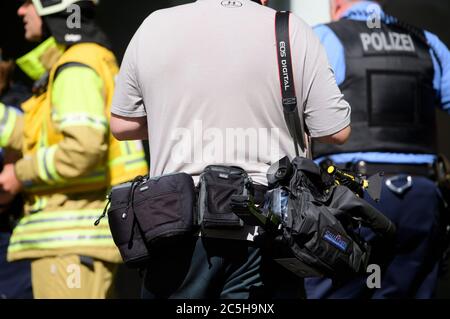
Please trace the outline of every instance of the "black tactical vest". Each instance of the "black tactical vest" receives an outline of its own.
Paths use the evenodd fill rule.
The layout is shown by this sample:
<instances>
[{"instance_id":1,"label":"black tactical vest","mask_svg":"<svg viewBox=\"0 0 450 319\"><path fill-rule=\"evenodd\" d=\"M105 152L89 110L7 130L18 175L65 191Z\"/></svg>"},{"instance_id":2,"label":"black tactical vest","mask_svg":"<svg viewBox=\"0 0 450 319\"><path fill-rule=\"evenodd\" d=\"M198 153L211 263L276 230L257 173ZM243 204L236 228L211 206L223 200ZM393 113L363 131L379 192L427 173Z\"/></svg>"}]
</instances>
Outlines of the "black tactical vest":
<instances>
[{"instance_id":1,"label":"black tactical vest","mask_svg":"<svg viewBox=\"0 0 450 319\"><path fill-rule=\"evenodd\" d=\"M346 99L350 104L352 109L351 123L352 133L348 142L342 146L327 145L316 143L314 147L314 156L352 152L363 152L436 153L435 130L436 126L435 109L437 98L433 85L434 69L428 45L419 39L420 35L425 38L423 31L418 31L419 37L398 26L382 24L380 28L369 29L364 21L342 20L328 25L342 42L345 51L346 67L346 79L340 87Z\"/></svg>"}]
</instances>

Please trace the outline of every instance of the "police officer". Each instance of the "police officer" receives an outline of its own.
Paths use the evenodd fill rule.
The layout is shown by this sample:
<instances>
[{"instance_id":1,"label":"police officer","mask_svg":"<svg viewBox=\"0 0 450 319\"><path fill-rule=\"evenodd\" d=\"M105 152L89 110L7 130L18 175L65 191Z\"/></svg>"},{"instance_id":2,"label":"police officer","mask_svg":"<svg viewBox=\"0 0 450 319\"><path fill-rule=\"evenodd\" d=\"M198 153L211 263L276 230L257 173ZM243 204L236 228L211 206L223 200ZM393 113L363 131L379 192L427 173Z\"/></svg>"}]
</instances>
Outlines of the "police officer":
<instances>
[{"instance_id":1,"label":"police officer","mask_svg":"<svg viewBox=\"0 0 450 319\"><path fill-rule=\"evenodd\" d=\"M315 145L314 154L320 160L329 158L339 165L368 175L384 170L386 177L380 204L371 203L397 224L398 232L395 242L385 242L364 230L366 238L373 243L373 262L381 266L381 280L379 289L369 289L366 282L367 276L335 283L329 279L307 279L305 283L308 298L432 298L434 294L438 278L439 260L441 255L439 223L441 200L433 178L433 165L436 160L436 131L435 106L450 112L450 55L448 49L435 35L408 25L386 15L375 1L332 0L331 11L333 20L339 21L316 27L315 31L325 46L338 83L352 106L352 136L346 145L326 147Z\"/></svg>"}]
</instances>

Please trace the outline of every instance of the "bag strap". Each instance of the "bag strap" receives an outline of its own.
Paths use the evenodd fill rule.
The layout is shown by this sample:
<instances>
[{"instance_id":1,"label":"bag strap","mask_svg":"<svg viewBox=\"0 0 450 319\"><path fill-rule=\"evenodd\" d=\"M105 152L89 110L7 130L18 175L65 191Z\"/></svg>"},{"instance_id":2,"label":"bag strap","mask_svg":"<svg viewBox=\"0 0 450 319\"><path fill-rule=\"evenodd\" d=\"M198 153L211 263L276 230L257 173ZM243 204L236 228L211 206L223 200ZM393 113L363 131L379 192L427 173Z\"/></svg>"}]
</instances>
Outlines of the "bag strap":
<instances>
[{"instance_id":1,"label":"bag strap","mask_svg":"<svg viewBox=\"0 0 450 319\"><path fill-rule=\"evenodd\" d=\"M305 131L303 117L303 107L300 113L298 110L294 81L290 43L289 30L289 24L290 12L286 11L276 12L276 28L277 54L279 70L279 74L282 97L283 111L285 120L290 133L294 141L296 155L299 156L299 144L303 152L306 152Z\"/></svg>"}]
</instances>

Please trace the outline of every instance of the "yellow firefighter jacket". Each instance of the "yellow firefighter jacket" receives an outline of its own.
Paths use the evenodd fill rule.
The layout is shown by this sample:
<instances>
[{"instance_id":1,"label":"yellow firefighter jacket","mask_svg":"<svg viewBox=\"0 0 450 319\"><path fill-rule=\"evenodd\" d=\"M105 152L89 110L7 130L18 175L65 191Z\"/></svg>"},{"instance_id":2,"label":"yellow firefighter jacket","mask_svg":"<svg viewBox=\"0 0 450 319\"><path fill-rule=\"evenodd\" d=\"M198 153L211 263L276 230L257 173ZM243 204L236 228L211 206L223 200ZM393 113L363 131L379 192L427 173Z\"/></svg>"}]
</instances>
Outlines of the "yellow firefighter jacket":
<instances>
[{"instance_id":1,"label":"yellow firefighter jacket","mask_svg":"<svg viewBox=\"0 0 450 319\"><path fill-rule=\"evenodd\" d=\"M15 164L16 175L24 185L26 197L26 216L19 222L12 235L8 251L8 259L13 260L72 254L84 255L110 262L120 262L120 257L112 239L106 219L97 228L93 224L105 207L107 190L112 186L132 179L137 175L145 175L148 170L141 142L119 142L112 137L108 126L111 102L114 90L114 78L118 71L114 55L104 47L93 43L83 43L74 45L63 52L51 37L37 49L41 56L38 60L45 66L49 64L49 76L45 91L33 97L22 105L24 117L0 104L0 147L8 147L22 150L23 158ZM82 72L95 72L100 83L91 90L101 89L103 109L99 111L74 105L67 100L63 107L55 106L55 95L61 100L61 94L56 94L55 77L64 66ZM81 94L89 95L90 88L82 88ZM73 87L73 92L77 92L81 88ZM72 72L70 76L76 76L77 72Z\"/></svg>"}]
</instances>

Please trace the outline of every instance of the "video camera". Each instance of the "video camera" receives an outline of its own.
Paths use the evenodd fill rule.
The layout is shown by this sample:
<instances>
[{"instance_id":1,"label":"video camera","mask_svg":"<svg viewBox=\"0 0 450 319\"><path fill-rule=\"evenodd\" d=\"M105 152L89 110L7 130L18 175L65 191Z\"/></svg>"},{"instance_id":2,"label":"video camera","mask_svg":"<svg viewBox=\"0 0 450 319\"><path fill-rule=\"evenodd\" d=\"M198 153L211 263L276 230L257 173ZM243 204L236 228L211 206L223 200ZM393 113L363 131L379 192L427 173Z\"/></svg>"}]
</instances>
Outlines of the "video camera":
<instances>
[{"instance_id":1,"label":"video camera","mask_svg":"<svg viewBox=\"0 0 450 319\"><path fill-rule=\"evenodd\" d=\"M396 228L393 223L364 200L362 196L365 191L375 200L379 201L383 174L377 174L367 179L361 175L355 175L341 170L329 162L319 166L307 158L296 157L292 162L286 157L269 168L267 175L269 186L263 206L257 206L251 194L244 196L232 196L231 201L232 211L248 225L261 226L272 241L276 241L279 247L278 251L290 251L290 256L277 256L275 260L301 277L318 276L339 277L345 274L365 272L370 254L370 246L358 235L357 228L365 225L381 236L394 236Z\"/></svg>"},{"instance_id":2,"label":"video camera","mask_svg":"<svg viewBox=\"0 0 450 319\"><path fill-rule=\"evenodd\" d=\"M267 230L279 230L281 226L281 222L287 218L287 203L289 196L289 192L288 188L293 172L293 167L288 157L284 157L269 168L267 175L269 190L266 194L264 207L257 206L252 195L242 196L232 196L231 203L233 211L248 225L264 227ZM320 179L316 177L313 183L323 189L325 193L333 186L341 185L346 187L359 197L362 198L365 191L376 202L380 201L383 176L382 172L367 178L363 175L341 170L329 159L323 161L319 164L321 172Z\"/></svg>"}]
</instances>

